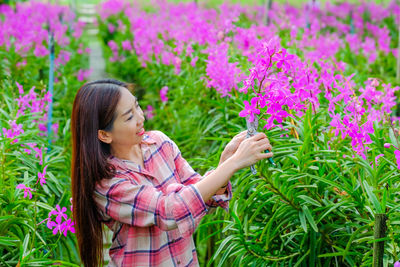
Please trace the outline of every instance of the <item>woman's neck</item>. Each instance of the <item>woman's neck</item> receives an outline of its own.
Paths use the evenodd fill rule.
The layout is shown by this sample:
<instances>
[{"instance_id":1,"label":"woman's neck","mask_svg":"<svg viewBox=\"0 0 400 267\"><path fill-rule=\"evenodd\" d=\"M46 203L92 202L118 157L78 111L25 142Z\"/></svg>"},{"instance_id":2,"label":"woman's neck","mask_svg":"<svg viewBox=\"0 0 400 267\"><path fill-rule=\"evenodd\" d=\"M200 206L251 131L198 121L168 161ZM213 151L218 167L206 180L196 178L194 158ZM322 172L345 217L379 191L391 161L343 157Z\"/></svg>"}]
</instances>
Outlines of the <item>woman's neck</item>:
<instances>
[{"instance_id":1,"label":"woman's neck","mask_svg":"<svg viewBox=\"0 0 400 267\"><path fill-rule=\"evenodd\" d=\"M115 148L111 150L111 154L116 157L120 159L126 160L130 160L131 161L142 165L143 164L143 160L142 151L139 143L131 148L130 148L127 149L123 147L119 148Z\"/></svg>"}]
</instances>

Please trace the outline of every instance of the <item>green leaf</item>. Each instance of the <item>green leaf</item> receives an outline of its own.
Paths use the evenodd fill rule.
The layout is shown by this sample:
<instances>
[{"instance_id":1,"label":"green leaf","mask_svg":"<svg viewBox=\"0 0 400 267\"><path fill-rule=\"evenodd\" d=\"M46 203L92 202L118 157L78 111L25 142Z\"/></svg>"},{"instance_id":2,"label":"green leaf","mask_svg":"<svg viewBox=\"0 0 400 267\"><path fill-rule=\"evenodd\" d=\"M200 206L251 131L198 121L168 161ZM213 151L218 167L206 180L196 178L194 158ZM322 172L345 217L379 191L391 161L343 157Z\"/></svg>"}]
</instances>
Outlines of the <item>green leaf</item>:
<instances>
[{"instance_id":1,"label":"green leaf","mask_svg":"<svg viewBox=\"0 0 400 267\"><path fill-rule=\"evenodd\" d=\"M302 199L306 202L315 206L320 207L321 207L321 204L317 201L307 196L303 195L300 195L296 197Z\"/></svg>"},{"instance_id":2,"label":"green leaf","mask_svg":"<svg viewBox=\"0 0 400 267\"><path fill-rule=\"evenodd\" d=\"M301 209L299 212L299 217L301 225L303 229L307 234L308 231L306 221L304 212Z\"/></svg>"},{"instance_id":3,"label":"green leaf","mask_svg":"<svg viewBox=\"0 0 400 267\"><path fill-rule=\"evenodd\" d=\"M18 239L2 236L0 236L0 246L8 246L17 247L17 244L15 244L21 241Z\"/></svg>"},{"instance_id":4,"label":"green leaf","mask_svg":"<svg viewBox=\"0 0 400 267\"><path fill-rule=\"evenodd\" d=\"M307 206L305 205L303 205L302 207L306 218L310 225L316 233L317 231L318 233L318 228L316 224L315 223L314 219L311 214Z\"/></svg>"},{"instance_id":5,"label":"green leaf","mask_svg":"<svg viewBox=\"0 0 400 267\"><path fill-rule=\"evenodd\" d=\"M363 184L370 201L373 205L374 209L375 209L376 213L382 213L382 209L380 204L375 194L373 193L372 188L365 179L363 182Z\"/></svg>"}]
</instances>

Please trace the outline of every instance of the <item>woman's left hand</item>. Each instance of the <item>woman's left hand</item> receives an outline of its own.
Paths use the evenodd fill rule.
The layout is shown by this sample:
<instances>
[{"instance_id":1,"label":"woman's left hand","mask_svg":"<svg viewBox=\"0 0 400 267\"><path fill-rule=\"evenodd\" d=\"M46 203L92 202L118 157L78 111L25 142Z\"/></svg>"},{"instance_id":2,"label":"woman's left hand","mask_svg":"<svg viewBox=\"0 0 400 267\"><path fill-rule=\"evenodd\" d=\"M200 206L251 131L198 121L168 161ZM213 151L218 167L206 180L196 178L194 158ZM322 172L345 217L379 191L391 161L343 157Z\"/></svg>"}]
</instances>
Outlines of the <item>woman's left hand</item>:
<instances>
[{"instance_id":1,"label":"woman's left hand","mask_svg":"<svg viewBox=\"0 0 400 267\"><path fill-rule=\"evenodd\" d=\"M247 134L247 130L241 132L232 138L232 140L225 146L224 150L221 154L220 161L218 165L222 164L222 163L233 155L236 151L241 142L245 139Z\"/></svg>"}]
</instances>

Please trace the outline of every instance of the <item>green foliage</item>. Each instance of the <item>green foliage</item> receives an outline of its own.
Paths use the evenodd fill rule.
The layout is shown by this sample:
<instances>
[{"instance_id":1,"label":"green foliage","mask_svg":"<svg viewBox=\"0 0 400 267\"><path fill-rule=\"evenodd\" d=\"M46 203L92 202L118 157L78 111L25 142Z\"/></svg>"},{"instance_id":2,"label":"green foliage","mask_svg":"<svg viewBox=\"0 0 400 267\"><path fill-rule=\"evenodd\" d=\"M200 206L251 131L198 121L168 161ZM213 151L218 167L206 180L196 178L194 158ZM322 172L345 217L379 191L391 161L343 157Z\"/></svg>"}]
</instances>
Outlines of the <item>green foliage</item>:
<instances>
[{"instance_id":1,"label":"green foliage","mask_svg":"<svg viewBox=\"0 0 400 267\"><path fill-rule=\"evenodd\" d=\"M46 227L46 222L40 223L47 218L50 211L58 204L63 207L70 207L70 194L68 190L70 181L68 165L70 158L65 152L63 140L57 140L49 146L48 139L39 130L36 120L44 114L28 114L17 117L16 123L21 124L24 132L18 136L18 142L13 143L12 139L1 136L0 141L0 158L1 164L0 177L0 262L5 266L14 266L18 263L22 266L40 266L61 263L67 266L76 266L67 262L77 262L76 243L75 236L70 234L66 238L60 234L53 235L51 230ZM18 107L15 97L15 87L10 80L4 80L0 89L3 93L3 100L0 104L0 128L10 129L8 122L15 119ZM34 152L28 153L23 149L30 143L36 143L38 148L50 148L50 151L43 153L43 165L40 164L40 158L36 157ZM24 198L23 190L15 188L21 183L32 188L32 199ZM46 174L46 183L42 186L37 181L39 172L43 172L43 166L48 166ZM69 128L63 128L64 134Z\"/></svg>"}]
</instances>

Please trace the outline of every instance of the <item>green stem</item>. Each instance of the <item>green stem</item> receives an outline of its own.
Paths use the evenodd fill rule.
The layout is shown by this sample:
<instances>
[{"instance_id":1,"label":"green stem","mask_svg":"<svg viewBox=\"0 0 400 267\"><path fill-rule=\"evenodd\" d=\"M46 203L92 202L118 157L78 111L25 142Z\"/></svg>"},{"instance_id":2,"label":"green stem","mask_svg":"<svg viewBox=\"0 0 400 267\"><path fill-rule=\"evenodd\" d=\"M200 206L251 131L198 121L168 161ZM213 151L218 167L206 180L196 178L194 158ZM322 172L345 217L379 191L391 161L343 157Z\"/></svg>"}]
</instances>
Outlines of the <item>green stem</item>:
<instances>
[{"instance_id":1,"label":"green stem","mask_svg":"<svg viewBox=\"0 0 400 267\"><path fill-rule=\"evenodd\" d=\"M34 226L34 230L30 247L31 251L32 250L35 243L36 234L37 228L37 197L37 193L35 194L34 209L34 214L33 218ZM37 189L38 185L36 183L35 187L35 191L39 190Z\"/></svg>"},{"instance_id":2,"label":"green stem","mask_svg":"<svg viewBox=\"0 0 400 267\"><path fill-rule=\"evenodd\" d=\"M4 184L3 183L5 180L6 179L5 174L5 164L6 160L5 151L5 145L3 145L2 156L2 179L0 179L1 180L0 183L2 184L0 184L2 188L4 188Z\"/></svg>"}]
</instances>

